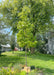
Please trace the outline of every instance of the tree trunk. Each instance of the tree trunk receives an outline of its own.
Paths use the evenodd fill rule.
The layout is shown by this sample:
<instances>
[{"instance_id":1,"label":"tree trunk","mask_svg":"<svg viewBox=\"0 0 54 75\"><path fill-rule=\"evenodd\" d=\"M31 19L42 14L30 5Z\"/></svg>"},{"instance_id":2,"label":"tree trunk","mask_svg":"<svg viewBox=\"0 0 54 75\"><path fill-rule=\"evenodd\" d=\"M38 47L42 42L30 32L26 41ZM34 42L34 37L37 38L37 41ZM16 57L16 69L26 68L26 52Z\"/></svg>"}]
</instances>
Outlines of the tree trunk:
<instances>
[{"instance_id":1,"label":"tree trunk","mask_svg":"<svg viewBox=\"0 0 54 75\"><path fill-rule=\"evenodd\" d=\"M2 48L0 44L0 46L0 56L1 54L1 50Z\"/></svg>"},{"instance_id":2,"label":"tree trunk","mask_svg":"<svg viewBox=\"0 0 54 75\"><path fill-rule=\"evenodd\" d=\"M27 49L26 47L25 54L25 64L27 67Z\"/></svg>"},{"instance_id":3,"label":"tree trunk","mask_svg":"<svg viewBox=\"0 0 54 75\"><path fill-rule=\"evenodd\" d=\"M25 51L25 47L23 47L23 51Z\"/></svg>"},{"instance_id":4,"label":"tree trunk","mask_svg":"<svg viewBox=\"0 0 54 75\"><path fill-rule=\"evenodd\" d=\"M14 54L14 50L12 50L12 54Z\"/></svg>"},{"instance_id":5,"label":"tree trunk","mask_svg":"<svg viewBox=\"0 0 54 75\"><path fill-rule=\"evenodd\" d=\"M35 49L33 48L31 48L31 54L34 54L35 53Z\"/></svg>"},{"instance_id":6,"label":"tree trunk","mask_svg":"<svg viewBox=\"0 0 54 75\"><path fill-rule=\"evenodd\" d=\"M0 51L0 56L1 54L1 49Z\"/></svg>"}]
</instances>

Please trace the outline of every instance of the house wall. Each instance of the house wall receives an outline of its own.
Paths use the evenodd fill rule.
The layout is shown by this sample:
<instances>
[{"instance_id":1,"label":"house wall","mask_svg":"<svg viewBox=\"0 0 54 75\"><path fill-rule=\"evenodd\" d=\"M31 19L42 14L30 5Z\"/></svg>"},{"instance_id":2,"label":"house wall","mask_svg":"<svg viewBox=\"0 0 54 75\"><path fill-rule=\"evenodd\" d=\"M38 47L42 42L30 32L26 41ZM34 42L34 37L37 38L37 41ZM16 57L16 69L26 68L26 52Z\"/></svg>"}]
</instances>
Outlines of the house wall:
<instances>
[{"instance_id":1,"label":"house wall","mask_svg":"<svg viewBox=\"0 0 54 75\"><path fill-rule=\"evenodd\" d=\"M2 47L1 51L3 52L4 51L11 51L11 48L6 47Z\"/></svg>"},{"instance_id":2,"label":"house wall","mask_svg":"<svg viewBox=\"0 0 54 75\"><path fill-rule=\"evenodd\" d=\"M54 54L54 37L50 38L48 40L48 48L50 49L48 49L51 54Z\"/></svg>"}]
</instances>

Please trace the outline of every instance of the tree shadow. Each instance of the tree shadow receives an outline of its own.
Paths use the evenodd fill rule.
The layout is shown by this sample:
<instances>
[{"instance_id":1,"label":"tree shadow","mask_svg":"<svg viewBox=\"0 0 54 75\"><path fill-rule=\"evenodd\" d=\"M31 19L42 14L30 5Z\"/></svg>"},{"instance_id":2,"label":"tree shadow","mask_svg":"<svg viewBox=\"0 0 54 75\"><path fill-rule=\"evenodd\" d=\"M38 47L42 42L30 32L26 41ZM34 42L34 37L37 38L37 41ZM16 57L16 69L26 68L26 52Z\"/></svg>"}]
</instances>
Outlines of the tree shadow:
<instances>
[{"instance_id":1,"label":"tree shadow","mask_svg":"<svg viewBox=\"0 0 54 75\"><path fill-rule=\"evenodd\" d=\"M0 57L4 57L8 55L0 55Z\"/></svg>"},{"instance_id":2,"label":"tree shadow","mask_svg":"<svg viewBox=\"0 0 54 75\"><path fill-rule=\"evenodd\" d=\"M54 55L50 55L44 54L39 54L35 53L37 54L34 54L30 55L32 54L28 55L28 56L33 59L38 59L42 60L47 61L49 60L54 61Z\"/></svg>"},{"instance_id":3,"label":"tree shadow","mask_svg":"<svg viewBox=\"0 0 54 75\"><path fill-rule=\"evenodd\" d=\"M41 70L41 68L46 70L44 71L47 73L50 72L48 73L53 73L54 75L54 68L50 67L53 68L51 70L50 68L49 69L50 65L50 64L54 63L54 55L41 54L36 54L38 53L31 55L28 54L28 57L31 58L32 62L32 64L33 64L37 67L39 67ZM40 64L41 63L41 66L35 65L33 62L33 60L40 60L39 62L36 62ZM49 66L48 63L45 62L48 62L49 60L49 63L50 61ZM42 61L44 62L42 64L41 60ZM41 67L43 64L43 68ZM47 67L48 65L49 67L47 68ZM34 61L34 62L35 62L36 61ZM52 61L53 62L51 62L51 61ZM45 65L46 65L46 66L45 67ZM53 66L53 65L52 64L52 66Z\"/></svg>"},{"instance_id":4,"label":"tree shadow","mask_svg":"<svg viewBox=\"0 0 54 75\"><path fill-rule=\"evenodd\" d=\"M54 55L46 54L42 54L38 53L32 54L28 52L27 51L27 56L30 58L34 59L38 59L46 61L50 60L54 61ZM21 53L17 53L15 54L21 57L25 57L25 52Z\"/></svg>"},{"instance_id":5,"label":"tree shadow","mask_svg":"<svg viewBox=\"0 0 54 75\"><path fill-rule=\"evenodd\" d=\"M13 56L1 55L0 58L0 67L6 67L10 64L12 63L12 65L16 64L17 63L21 63L19 64L23 63L23 58L20 57L16 55L17 56Z\"/></svg>"},{"instance_id":6,"label":"tree shadow","mask_svg":"<svg viewBox=\"0 0 54 75\"><path fill-rule=\"evenodd\" d=\"M36 69L40 68L38 69L43 71L41 72L48 74L46 73L50 74L50 73L54 74L54 69L44 68L40 66L37 66Z\"/></svg>"},{"instance_id":7,"label":"tree shadow","mask_svg":"<svg viewBox=\"0 0 54 75\"><path fill-rule=\"evenodd\" d=\"M42 60L45 61L54 61L54 55L46 54L34 53L36 54L27 53L27 57L29 58ZM20 57L25 58L25 52L21 53L16 53L16 55Z\"/></svg>"}]
</instances>

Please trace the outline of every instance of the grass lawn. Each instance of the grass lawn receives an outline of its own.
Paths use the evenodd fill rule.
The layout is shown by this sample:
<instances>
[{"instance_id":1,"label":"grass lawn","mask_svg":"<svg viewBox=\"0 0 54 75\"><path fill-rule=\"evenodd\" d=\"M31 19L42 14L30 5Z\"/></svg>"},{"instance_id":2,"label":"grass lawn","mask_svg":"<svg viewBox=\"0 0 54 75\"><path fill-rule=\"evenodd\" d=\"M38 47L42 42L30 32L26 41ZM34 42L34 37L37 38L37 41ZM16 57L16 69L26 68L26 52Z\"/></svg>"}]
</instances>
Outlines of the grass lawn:
<instances>
[{"instance_id":1,"label":"grass lawn","mask_svg":"<svg viewBox=\"0 0 54 75\"><path fill-rule=\"evenodd\" d=\"M45 70L44 71L44 72L49 73L53 73L54 75L54 56L52 55L43 54L37 53L32 55L28 53L27 56L27 60L28 66L30 66L35 65L33 66L38 67ZM8 52L2 53L2 55L0 57L0 67L2 67L6 66L7 67L11 62L13 65L17 63L25 64L25 52L20 51L22 52L15 51L13 55L12 52Z\"/></svg>"}]
</instances>

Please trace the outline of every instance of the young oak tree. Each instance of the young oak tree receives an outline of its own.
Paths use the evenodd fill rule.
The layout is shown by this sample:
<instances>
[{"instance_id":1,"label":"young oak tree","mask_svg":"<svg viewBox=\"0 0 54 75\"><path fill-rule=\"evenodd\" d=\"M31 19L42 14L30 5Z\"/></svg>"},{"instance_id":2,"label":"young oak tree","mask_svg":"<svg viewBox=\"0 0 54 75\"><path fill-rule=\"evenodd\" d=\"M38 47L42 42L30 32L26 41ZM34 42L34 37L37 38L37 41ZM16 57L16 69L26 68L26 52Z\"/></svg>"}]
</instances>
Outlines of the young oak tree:
<instances>
[{"instance_id":1,"label":"young oak tree","mask_svg":"<svg viewBox=\"0 0 54 75\"><path fill-rule=\"evenodd\" d=\"M17 15L20 17L20 21L18 22L18 26L17 27L19 31L17 35L17 41L20 47L25 47L26 50L25 50L26 64L27 66L27 53L26 55L27 51L27 48L31 48L30 47L34 48L36 45L37 41L36 40L36 36L33 37L33 33L32 33L34 25L31 23L30 24L29 17L26 16L28 16L30 12L30 8L29 7L25 5L22 9L22 12ZM31 50L31 52L32 52L32 51ZM33 52L34 52L34 51L33 50Z\"/></svg>"},{"instance_id":2,"label":"young oak tree","mask_svg":"<svg viewBox=\"0 0 54 75\"><path fill-rule=\"evenodd\" d=\"M34 26L31 22L30 24L29 17L26 16L28 16L30 12L30 8L29 7L25 5L22 9L22 11L23 12L19 13L19 18L20 16L21 21L18 22L18 27L17 27L19 31L17 35L17 41L20 47L25 47L26 49L29 48L34 48L36 45L37 41L36 40L36 36L33 36L33 33L32 33ZM34 51L33 50L33 52L34 52Z\"/></svg>"}]
</instances>

